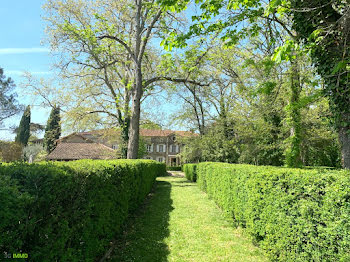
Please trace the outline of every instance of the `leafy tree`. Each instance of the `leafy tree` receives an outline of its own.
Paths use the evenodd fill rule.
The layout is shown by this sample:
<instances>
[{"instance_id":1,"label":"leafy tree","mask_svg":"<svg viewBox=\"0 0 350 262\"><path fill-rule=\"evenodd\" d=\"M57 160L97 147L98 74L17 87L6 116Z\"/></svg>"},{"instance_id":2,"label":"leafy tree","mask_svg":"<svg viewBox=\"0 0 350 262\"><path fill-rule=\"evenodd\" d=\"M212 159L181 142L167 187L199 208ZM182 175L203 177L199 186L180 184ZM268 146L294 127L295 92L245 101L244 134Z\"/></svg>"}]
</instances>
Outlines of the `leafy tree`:
<instances>
[{"instance_id":1,"label":"leafy tree","mask_svg":"<svg viewBox=\"0 0 350 262\"><path fill-rule=\"evenodd\" d=\"M123 128L123 139L128 142L127 158L137 158L139 143L139 130L141 106L141 100L147 92L162 82L167 81L186 82L191 80L187 78L175 79L157 70L157 59L160 55L154 48L152 40L169 26L175 18L167 12L169 8L159 5L157 1L147 1L143 0L133 1L128 0L118 1L111 0L97 1L80 1L76 0L56 1L47 1L46 9L50 15L47 19L49 24L48 29L50 36L50 41L53 48L61 48L68 51L61 64L62 68L71 70L70 75L75 75L87 79L96 79L103 81L103 85L107 87L109 94L103 95L100 104L104 110L91 110L91 113L105 113L110 116L116 117L118 126ZM97 96L93 95L88 97L88 101L92 100ZM97 93L105 94L102 90L96 89ZM116 110L111 113L112 105ZM79 67L71 68L71 64Z\"/></svg>"},{"instance_id":2,"label":"leafy tree","mask_svg":"<svg viewBox=\"0 0 350 262\"><path fill-rule=\"evenodd\" d=\"M237 58L231 50L223 48L221 41L211 41L203 47L203 43L199 45L192 45L181 55L173 60L173 70L177 72L190 72L196 77L196 81L200 83L208 83L207 86L198 85L189 83L180 84L170 88L170 94L173 98L171 100L184 101L181 112L176 112L174 119L180 125L186 124L186 128L198 131L200 135L206 134L206 128L212 121L218 117L223 121L230 110L234 110L234 101L236 97L236 90L242 86L242 82L237 72Z\"/></svg>"},{"instance_id":3,"label":"leafy tree","mask_svg":"<svg viewBox=\"0 0 350 262\"><path fill-rule=\"evenodd\" d=\"M194 138L184 139L183 143L186 145L181 153L181 158L183 162L190 162L211 161L233 163L237 163L239 156L239 150L237 142L234 136L227 136L227 128L219 118L218 120L207 127L206 133L201 136ZM232 128L232 124L230 127Z\"/></svg>"},{"instance_id":4,"label":"leafy tree","mask_svg":"<svg viewBox=\"0 0 350 262\"><path fill-rule=\"evenodd\" d=\"M30 123L30 134L31 134L29 141L37 139L36 135L37 135L43 131L45 131L45 126L37 123ZM12 125L11 130L13 134L17 134L19 130L19 126L13 126ZM33 136L33 139L30 139L32 138Z\"/></svg>"},{"instance_id":5,"label":"leafy tree","mask_svg":"<svg viewBox=\"0 0 350 262\"><path fill-rule=\"evenodd\" d=\"M18 114L21 109L16 99L16 94L14 91L15 85L12 79L10 78L6 78L6 77L2 68L0 68L0 124L6 119L17 114Z\"/></svg>"},{"instance_id":6,"label":"leafy tree","mask_svg":"<svg viewBox=\"0 0 350 262\"><path fill-rule=\"evenodd\" d=\"M60 120L61 120L60 115L60 107L55 105L52 109L46 126L44 138L44 146L49 154L51 152L55 149L56 145L56 140L60 138L61 133L61 129Z\"/></svg>"},{"instance_id":7,"label":"leafy tree","mask_svg":"<svg viewBox=\"0 0 350 262\"><path fill-rule=\"evenodd\" d=\"M202 141L199 136L196 138L180 138L179 141L185 145L182 149L180 154L181 162L184 163L196 163L202 161Z\"/></svg>"},{"instance_id":8,"label":"leafy tree","mask_svg":"<svg viewBox=\"0 0 350 262\"><path fill-rule=\"evenodd\" d=\"M301 152L301 158L305 166L320 166L341 167L341 153L337 133L329 118L330 112L328 100L325 98L319 98L318 101L307 107L302 110L302 119L301 124L304 131L302 135Z\"/></svg>"},{"instance_id":9,"label":"leafy tree","mask_svg":"<svg viewBox=\"0 0 350 262\"><path fill-rule=\"evenodd\" d=\"M208 105L207 109L213 116L209 122L206 135L183 142L187 145L181 154L183 161L194 162L207 160L246 163L260 165L274 165L279 166L285 164L286 154L292 145L290 132L295 123L291 123L291 113L299 112L299 139L298 162L304 165L338 166L337 145L334 130L330 128L326 118L329 113L326 101L320 98L320 92L314 88L319 84L308 59L299 57L297 61L302 85L298 86L297 93L298 97L297 102L291 100L293 91L290 87L293 80L291 67L289 62L274 63L270 58L274 51L267 52L263 50L269 45L261 39L250 38L244 45L220 51L213 50L213 59L206 60L205 64L210 66L206 75L210 74L211 84L206 90L205 97ZM221 84L228 84L233 85L228 89L220 88ZM192 113L188 110L188 118L184 118L184 122L189 122ZM220 109L222 103L228 110ZM184 117L187 110L179 112ZM291 105L297 107L291 111ZM210 124L214 118L216 124ZM230 92L223 92L223 90L230 90ZM211 57L210 53L207 58Z\"/></svg>"},{"instance_id":10,"label":"leafy tree","mask_svg":"<svg viewBox=\"0 0 350 262\"><path fill-rule=\"evenodd\" d=\"M31 112L29 104L26 108L26 109L23 114L19 125L17 134L15 138L15 142L16 142L22 145L22 146L26 146L28 143L28 142L30 135L30 130Z\"/></svg>"},{"instance_id":11,"label":"leafy tree","mask_svg":"<svg viewBox=\"0 0 350 262\"><path fill-rule=\"evenodd\" d=\"M52 83L58 80L52 80L36 79L28 73L26 76L26 81L23 92L29 92L29 95L39 98L43 101L43 105L53 107L56 105L60 107L62 121L65 129L75 132L81 132L89 130L102 129L106 129L117 126L121 130L123 140L122 143L123 158L126 158L126 153L128 138L128 124L129 100L127 92L123 95L124 89L117 84L115 80L109 80L114 77L109 73L104 78L95 70L80 69L79 74L75 71L71 72L66 70L62 74L59 89ZM114 98L117 93L118 95L117 99Z\"/></svg>"},{"instance_id":12,"label":"leafy tree","mask_svg":"<svg viewBox=\"0 0 350 262\"><path fill-rule=\"evenodd\" d=\"M42 151L43 151L43 146L38 144L30 144L23 148L22 153L22 157L24 161L29 161L31 157L33 159L31 160L36 160L36 156Z\"/></svg>"},{"instance_id":13,"label":"leafy tree","mask_svg":"<svg viewBox=\"0 0 350 262\"><path fill-rule=\"evenodd\" d=\"M1 161L6 162L10 162L17 161L21 160L22 152L22 145L18 143L14 142L10 142L0 141L0 157Z\"/></svg>"},{"instance_id":14,"label":"leafy tree","mask_svg":"<svg viewBox=\"0 0 350 262\"><path fill-rule=\"evenodd\" d=\"M162 126L159 124L153 121L149 120L142 120L140 123L140 128L143 129L151 129L162 130Z\"/></svg>"},{"instance_id":15,"label":"leafy tree","mask_svg":"<svg viewBox=\"0 0 350 262\"><path fill-rule=\"evenodd\" d=\"M139 146L138 151L138 158L141 159L147 154L147 150L146 143L143 137L140 136Z\"/></svg>"},{"instance_id":16,"label":"leafy tree","mask_svg":"<svg viewBox=\"0 0 350 262\"><path fill-rule=\"evenodd\" d=\"M47 159L47 155L48 155L46 150L44 149L41 150L41 151L37 153L34 159L34 162L38 162L45 161Z\"/></svg>"},{"instance_id":17,"label":"leafy tree","mask_svg":"<svg viewBox=\"0 0 350 262\"><path fill-rule=\"evenodd\" d=\"M343 166L350 168L350 120L348 83L349 77L349 62L347 58L349 51L349 6L348 1L340 0L330 1L306 0L275 0L271 1L259 0L251 0L243 1L239 0L219 1L199 0L198 2L203 13L192 17L193 22L188 33L180 35L171 29L165 44L169 46L186 46L185 40L195 36L202 36L213 32L224 40L227 45L235 45L251 36L257 36L273 31L273 27L280 28L279 32L284 32L290 37L285 37L284 33L275 35L272 42L273 46L279 39L283 40L277 53L277 60L291 61L291 68L290 87L292 91L290 101L288 116L291 127L291 136L287 141L290 147L286 151L287 163L292 166L301 166L301 140L302 134L299 102L303 78L301 76L297 57L305 55L299 53L299 47L295 44L298 40L302 48L310 51L311 58L324 82L324 93L329 97L332 114L332 118L337 129L341 143ZM161 1L166 5L172 5L183 1Z\"/></svg>"},{"instance_id":18,"label":"leafy tree","mask_svg":"<svg viewBox=\"0 0 350 262\"><path fill-rule=\"evenodd\" d=\"M213 47L208 43L201 42L190 46L180 55L166 53L162 58L160 67L171 75L184 76L196 79L196 83L184 82L167 86L168 98L169 102L174 100L183 102L183 107L181 112L176 112L172 120L179 123L182 126L185 121L187 124L186 128L194 129L198 131L200 135L204 135L206 126L208 120L209 114L206 108L209 106L207 102L206 91L204 91L211 87L205 83L209 83L209 77L207 77L206 64L209 60L208 55L209 51Z\"/></svg>"},{"instance_id":19,"label":"leafy tree","mask_svg":"<svg viewBox=\"0 0 350 262\"><path fill-rule=\"evenodd\" d=\"M234 124L230 123L229 128L232 134L233 135L228 135L228 130L227 119L224 120L219 118L211 127L208 127L207 133L203 136L202 143L203 143L202 150L202 161L214 161L232 163L238 163L239 153L238 144L233 133Z\"/></svg>"},{"instance_id":20,"label":"leafy tree","mask_svg":"<svg viewBox=\"0 0 350 262\"><path fill-rule=\"evenodd\" d=\"M302 43L306 43L307 47L310 51L311 58L316 66L318 72L322 77L324 81L324 91L330 101L330 106L335 126L337 128L341 145L342 159L343 167L350 168L350 109L349 107L350 95L348 83L350 78L349 69L350 64L349 59L350 46L349 5L348 1L334 0L336 1L316 1L312 0L308 1L295 0L291 0L290 3L293 8L289 8L288 12L293 18L293 27L298 33L298 40Z\"/></svg>"}]
</instances>

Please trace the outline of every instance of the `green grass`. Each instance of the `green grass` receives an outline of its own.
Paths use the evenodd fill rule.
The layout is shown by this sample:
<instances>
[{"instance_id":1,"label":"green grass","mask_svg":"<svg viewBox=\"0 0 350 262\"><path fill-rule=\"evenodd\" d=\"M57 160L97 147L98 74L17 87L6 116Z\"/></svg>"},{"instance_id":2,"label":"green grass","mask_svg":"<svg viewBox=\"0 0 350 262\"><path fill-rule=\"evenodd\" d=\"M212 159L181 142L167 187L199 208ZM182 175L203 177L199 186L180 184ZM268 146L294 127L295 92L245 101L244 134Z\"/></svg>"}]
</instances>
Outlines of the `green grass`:
<instances>
[{"instance_id":1,"label":"green grass","mask_svg":"<svg viewBox=\"0 0 350 262\"><path fill-rule=\"evenodd\" d=\"M195 183L190 182L183 178L167 176L169 177L158 177L155 191L142 209L130 219L122 238L117 240L118 246L113 250L111 261L138 261L143 262L174 261L211 261L255 261L267 261L261 250L253 245L250 239L242 234L242 230L232 227L233 222L223 216L222 212L213 201L208 199L207 195L199 190Z\"/></svg>"}]
</instances>

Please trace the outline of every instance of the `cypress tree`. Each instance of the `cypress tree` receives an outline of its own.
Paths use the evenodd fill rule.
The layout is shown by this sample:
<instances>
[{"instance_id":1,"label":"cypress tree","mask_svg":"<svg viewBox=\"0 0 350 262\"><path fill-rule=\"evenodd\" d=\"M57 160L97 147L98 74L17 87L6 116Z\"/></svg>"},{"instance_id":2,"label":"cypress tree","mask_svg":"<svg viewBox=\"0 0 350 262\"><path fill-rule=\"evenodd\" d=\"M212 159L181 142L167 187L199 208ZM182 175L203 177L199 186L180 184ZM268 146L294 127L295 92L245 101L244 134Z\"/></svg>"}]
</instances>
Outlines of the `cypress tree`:
<instances>
[{"instance_id":1,"label":"cypress tree","mask_svg":"<svg viewBox=\"0 0 350 262\"><path fill-rule=\"evenodd\" d=\"M31 115L30 106L28 105L25 110L22 116L19 127L18 126L18 131L16 136L15 141L16 142L24 146L25 146L29 143L28 142L30 135L30 127Z\"/></svg>"},{"instance_id":2,"label":"cypress tree","mask_svg":"<svg viewBox=\"0 0 350 262\"><path fill-rule=\"evenodd\" d=\"M55 106L54 106L51 111L47 124L45 131L44 140L44 145L48 153L52 152L55 149L56 145L56 140L60 137L61 133L60 120L60 108Z\"/></svg>"}]
</instances>

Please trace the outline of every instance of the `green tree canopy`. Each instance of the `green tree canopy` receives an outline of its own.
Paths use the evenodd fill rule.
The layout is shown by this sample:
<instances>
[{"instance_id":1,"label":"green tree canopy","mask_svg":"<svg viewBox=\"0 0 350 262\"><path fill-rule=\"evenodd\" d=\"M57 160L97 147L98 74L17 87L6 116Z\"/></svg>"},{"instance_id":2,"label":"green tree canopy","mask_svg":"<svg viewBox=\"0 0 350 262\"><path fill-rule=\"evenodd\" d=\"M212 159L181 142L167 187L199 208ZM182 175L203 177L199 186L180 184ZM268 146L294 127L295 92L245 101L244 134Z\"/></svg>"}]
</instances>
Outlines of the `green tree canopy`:
<instances>
[{"instance_id":1,"label":"green tree canopy","mask_svg":"<svg viewBox=\"0 0 350 262\"><path fill-rule=\"evenodd\" d=\"M324 92L329 99L333 122L338 131L339 139L341 143L342 158L343 166L350 169L350 91L349 87L350 71L350 62L349 58L350 50L350 30L349 1L336 0L332 1L320 0L310 0L306 1L298 0L291 0L292 8L288 11L293 17L293 27L298 34L298 41L302 43L309 49L312 60L316 67L318 72L322 77L324 81Z\"/></svg>"},{"instance_id":2,"label":"green tree canopy","mask_svg":"<svg viewBox=\"0 0 350 262\"><path fill-rule=\"evenodd\" d=\"M16 94L14 91L15 85L12 79L8 78L4 75L4 71L1 67L0 69L0 124L6 119L17 114L21 109L16 99Z\"/></svg>"},{"instance_id":3,"label":"green tree canopy","mask_svg":"<svg viewBox=\"0 0 350 262\"><path fill-rule=\"evenodd\" d=\"M16 142L24 146L25 146L29 143L28 142L30 135L30 128L31 114L31 110L29 105L28 105L22 116L18 129L18 132L16 137L15 138L15 142Z\"/></svg>"},{"instance_id":4,"label":"green tree canopy","mask_svg":"<svg viewBox=\"0 0 350 262\"><path fill-rule=\"evenodd\" d=\"M61 120L60 115L60 107L56 106L55 105L52 109L46 126L44 138L44 145L48 153L52 152L55 149L56 145L56 140L60 137L61 133L61 129L60 120Z\"/></svg>"}]
</instances>

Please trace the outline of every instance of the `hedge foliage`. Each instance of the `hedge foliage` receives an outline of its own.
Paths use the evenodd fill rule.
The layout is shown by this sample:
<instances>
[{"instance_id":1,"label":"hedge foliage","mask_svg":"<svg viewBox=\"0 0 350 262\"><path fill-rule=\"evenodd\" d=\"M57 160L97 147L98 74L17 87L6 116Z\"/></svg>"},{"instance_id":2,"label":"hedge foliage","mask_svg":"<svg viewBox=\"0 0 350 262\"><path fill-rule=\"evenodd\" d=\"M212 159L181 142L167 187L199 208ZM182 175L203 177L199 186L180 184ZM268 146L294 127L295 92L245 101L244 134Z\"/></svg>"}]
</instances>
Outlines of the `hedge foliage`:
<instances>
[{"instance_id":1,"label":"hedge foliage","mask_svg":"<svg viewBox=\"0 0 350 262\"><path fill-rule=\"evenodd\" d=\"M182 167L180 166L167 166L166 169L168 171L181 171L182 169Z\"/></svg>"},{"instance_id":2,"label":"hedge foliage","mask_svg":"<svg viewBox=\"0 0 350 262\"><path fill-rule=\"evenodd\" d=\"M187 179L193 182L196 182L197 178L196 173L197 164L187 164L183 165L183 172L184 172Z\"/></svg>"},{"instance_id":3,"label":"hedge foliage","mask_svg":"<svg viewBox=\"0 0 350 262\"><path fill-rule=\"evenodd\" d=\"M82 161L29 164L17 163L0 165L0 249L8 253L15 253L24 252L29 254L30 261L95 261L103 255L109 247L110 241L116 237L129 213L139 205L150 191L157 175L165 174L165 165L154 161L146 160L119 160L115 161L93 160L80 160Z\"/></svg>"},{"instance_id":4,"label":"hedge foliage","mask_svg":"<svg viewBox=\"0 0 350 262\"><path fill-rule=\"evenodd\" d=\"M350 261L350 176L349 171L340 171L321 169L292 169L261 166L222 164L224 163L200 163L197 167L197 182L200 188L206 192L226 212L232 217L237 225L243 226L266 251L272 261Z\"/></svg>"}]
</instances>

